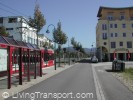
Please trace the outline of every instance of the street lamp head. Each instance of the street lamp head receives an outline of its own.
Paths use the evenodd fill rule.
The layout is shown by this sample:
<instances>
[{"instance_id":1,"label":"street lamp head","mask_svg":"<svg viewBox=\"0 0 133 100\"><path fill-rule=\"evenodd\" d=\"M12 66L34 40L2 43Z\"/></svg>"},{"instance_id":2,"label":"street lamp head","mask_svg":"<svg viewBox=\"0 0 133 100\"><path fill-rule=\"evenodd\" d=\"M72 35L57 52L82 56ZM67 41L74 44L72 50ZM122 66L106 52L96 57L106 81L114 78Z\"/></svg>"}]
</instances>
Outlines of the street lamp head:
<instances>
[{"instance_id":1,"label":"street lamp head","mask_svg":"<svg viewBox=\"0 0 133 100\"><path fill-rule=\"evenodd\" d=\"M50 32L47 28L46 33L50 33Z\"/></svg>"}]
</instances>

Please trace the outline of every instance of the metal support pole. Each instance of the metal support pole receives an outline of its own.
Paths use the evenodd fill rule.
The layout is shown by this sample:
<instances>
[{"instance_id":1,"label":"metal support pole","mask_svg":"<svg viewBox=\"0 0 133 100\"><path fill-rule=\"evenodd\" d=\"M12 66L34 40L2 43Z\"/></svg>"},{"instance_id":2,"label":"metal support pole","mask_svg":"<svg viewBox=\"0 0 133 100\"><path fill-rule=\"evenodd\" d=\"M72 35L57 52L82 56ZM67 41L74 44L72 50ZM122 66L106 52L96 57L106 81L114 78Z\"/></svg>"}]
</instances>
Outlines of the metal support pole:
<instances>
[{"instance_id":1,"label":"metal support pole","mask_svg":"<svg viewBox=\"0 0 133 100\"><path fill-rule=\"evenodd\" d=\"M70 54L69 43L69 37L68 39L68 54L69 60L68 58L69 62L69 66L70 64Z\"/></svg>"},{"instance_id":2,"label":"metal support pole","mask_svg":"<svg viewBox=\"0 0 133 100\"><path fill-rule=\"evenodd\" d=\"M65 53L63 54L64 56L64 67L66 62L65 59Z\"/></svg>"},{"instance_id":3,"label":"metal support pole","mask_svg":"<svg viewBox=\"0 0 133 100\"><path fill-rule=\"evenodd\" d=\"M69 55L69 66L70 64L70 51L68 57Z\"/></svg>"},{"instance_id":4,"label":"metal support pole","mask_svg":"<svg viewBox=\"0 0 133 100\"><path fill-rule=\"evenodd\" d=\"M36 79L36 60L35 59L37 58L36 55L36 51L35 49L33 57L34 56L35 57L34 62L35 63L34 74L34 79Z\"/></svg>"},{"instance_id":5,"label":"metal support pole","mask_svg":"<svg viewBox=\"0 0 133 100\"><path fill-rule=\"evenodd\" d=\"M12 61L12 50L10 46L9 46L8 50L9 56L8 57L9 61L9 65L7 66L8 78L8 84L7 88L10 89L11 87L11 73Z\"/></svg>"},{"instance_id":6,"label":"metal support pole","mask_svg":"<svg viewBox=\"0 0 133 100\"><path fill-rule=\"evenodd\" d=\"M102 47L99 49L101 49L100 52L100 57L102 63L103 54L102 56Z\"/></svg>"},{"instance_id":7,"label":"metal support pole","mask_svg":"<svg viewBox=\"0 0 133 100\"><path fill-rule=\"evenodd\" d=\"M56 44L54 40L54 59L55 69L56 71ZM50 26L53 26L54 28L54 32L55 30L55 26L52 24L50 24L47 28L47 29L46 33L50 33L50 31L48 30Z\"/></svg>"},{"instance_id":8,"label":"metal support pole","mask_svg":"<svg viewBox=\"0 0 133 100\"><path fill-rule=\"evenodd\" d=\"M40 77L42 77L42 52L40 50Z\"/></svg>"},{"instance_id":9,"label":"metal support pole","mask_svg":"<svg viewBox=\"0 0 133 100\"><path fill-rule=\"evenodd\" d=\"M19 51L19 59L20 57L19 62L19 85L22 85L22 54L23 56L22 52L22 48L20 48Z\"/></svg>"},{"instance_id":10,"label":"metal support pole","mask_svg":"<svg viewBox=\"0 0 133 100\"><path fill-rule=\"evenodd\" d=\"M30 50L28 48L28 62L27 75L27 80L30 81Z\"/></svg>"},{"instance_id":11,"label":"metal support pole","mask_svg":"<svg viewBox=\"0 0 133 100\"><path fill-rule=\"evenodd\" d=\"M54 41L54 59L55 69L56 71L56 43Z\"/></svg>"}]
</instances>

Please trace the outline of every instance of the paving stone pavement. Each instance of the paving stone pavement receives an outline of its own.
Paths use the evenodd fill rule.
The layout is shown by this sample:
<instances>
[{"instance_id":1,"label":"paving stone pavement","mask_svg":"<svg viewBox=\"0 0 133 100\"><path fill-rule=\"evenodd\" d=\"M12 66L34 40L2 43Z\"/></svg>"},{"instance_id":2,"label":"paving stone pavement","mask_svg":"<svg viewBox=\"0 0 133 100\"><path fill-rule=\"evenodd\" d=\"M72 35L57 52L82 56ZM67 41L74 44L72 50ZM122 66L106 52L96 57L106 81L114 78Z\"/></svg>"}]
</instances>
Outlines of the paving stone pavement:
<instances>
[{"instance_id":1,"label":"paving stone pavement","mask_svg":"<svg viewBox=\"0 0 133 100\"><path fill-rule=\"evenodd\" d=\"M52 76L57 74L73 66L75 64L71 65L61 65L61 67L57 67L57 70L54 70L54 66L48 67L43 69L43 76L41 77L37 76L37 77L35 80L32 76L30 82L24 81L23 80L23 85L19 85L18 80L17 78L16 84L14 80L16 79L16 77L12 77L12 79L14 82L11 87L11 89L6 89L7 87L7 78L3 79L2 77L0 80L1 84L2 83L0 87L0 97L1 99L0 100L4 100L3 95L4 92L5 94L8 93L7 96L9 93L9 96L14 95L11 93L15 93L14 94L24 90L32 86L33 86L38 83L47 79L48 78L52 77Z\"/></svg>"}]
</instances>

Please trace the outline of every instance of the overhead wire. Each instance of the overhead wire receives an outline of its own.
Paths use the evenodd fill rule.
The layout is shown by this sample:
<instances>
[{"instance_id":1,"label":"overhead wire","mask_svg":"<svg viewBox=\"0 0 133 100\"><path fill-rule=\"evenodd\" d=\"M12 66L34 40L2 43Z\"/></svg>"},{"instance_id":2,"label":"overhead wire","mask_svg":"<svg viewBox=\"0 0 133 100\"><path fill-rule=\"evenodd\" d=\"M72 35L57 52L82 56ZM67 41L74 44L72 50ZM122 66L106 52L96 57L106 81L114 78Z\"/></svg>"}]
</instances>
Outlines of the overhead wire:
<instances>
[{"instance_id":1,"label":"overhead wire","mask_svg":"<svg viewBox=\"0 0 133 100\"><path fill-rule=\"evenodd\" d=\"M28 16L21 12L16 10L17 9L14 9L0 2L0 6L1 4L2 6L7 8L10 9L8 10L4 10L6 9L0 8L0 9L5 11L16 15L17 14L17 15L20 14L26 16L24 17L28 17ZM12 11L15 11L13 12L10 11L8 11L10 10L12 10ZM16 12L15 14L14 12Z\"/></svg>"},{"instance_id":2,"label":"overhead wire","mask_svg":"<svg viewBox=\"0 0 133 100\"><path fill-rule=\"evenodd\" d=\"M12 14L15 14L16 16L16 13L6 10L2 8L0 8L0 10L2 10L8 12Z\"/></svg>"}]
</instances>

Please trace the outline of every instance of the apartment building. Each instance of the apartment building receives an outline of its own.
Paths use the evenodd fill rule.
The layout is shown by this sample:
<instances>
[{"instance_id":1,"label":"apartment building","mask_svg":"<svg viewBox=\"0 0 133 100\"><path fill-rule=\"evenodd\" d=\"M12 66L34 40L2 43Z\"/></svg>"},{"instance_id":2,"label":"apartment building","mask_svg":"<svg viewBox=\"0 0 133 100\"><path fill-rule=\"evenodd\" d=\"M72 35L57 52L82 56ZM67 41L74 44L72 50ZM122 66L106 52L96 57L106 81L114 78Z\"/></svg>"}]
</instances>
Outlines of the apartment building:
<instances>
[{"instance_id":1,"label":"apartment building","mask_svg":"<svg viewBox=\"0 0 133 100\"><path fill-rule=\"evenodd\" d=\"M133 7L116 8L108 7L100 7L97 15L98 19L98 22L96 28L96 41L97 51L98 57L100 61L111 61L115 59L115 58L117 59L126 61L131 60L133 61Z\"/></svg>"},{"instance_id":2,"label":"apartment building","mask_svg":"<svg viewBox=\"0 0 133 100\"><path fill-rule=\"evenodd\" d=\"M36 29L32 27L29 26L26 18L22 16L11 16L7 17L0 17L0 27L3 26L6 28L7 32L9 32L10 36L11 36L16 40L23 41L27 43L36 44L37 44L37 38ZM42 46L42 45L44 42L48 41L46 37L43 35L39 35L38 41L38 45L41 46Z\"/></svg>"}]
</instances>

